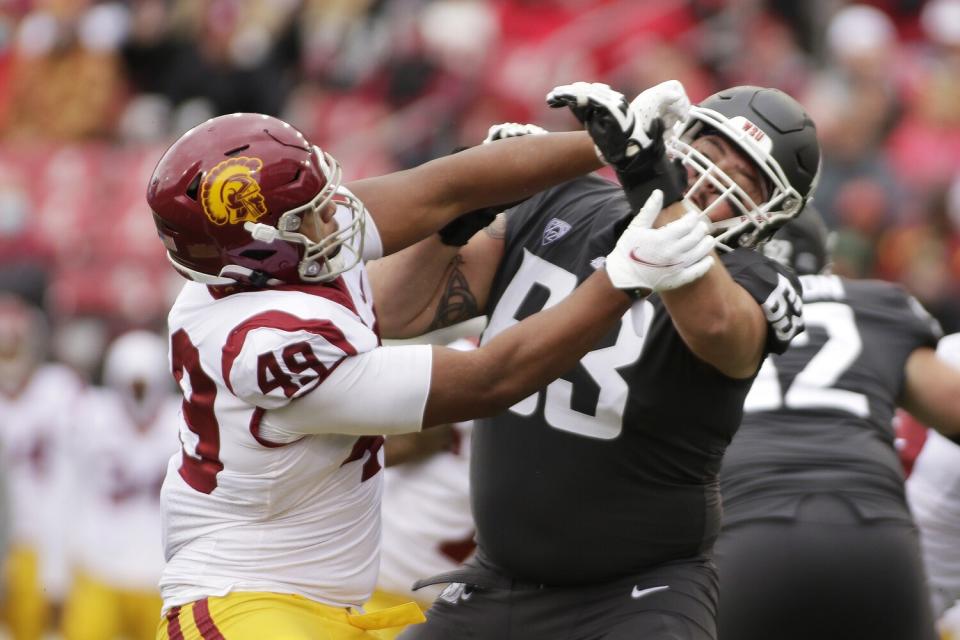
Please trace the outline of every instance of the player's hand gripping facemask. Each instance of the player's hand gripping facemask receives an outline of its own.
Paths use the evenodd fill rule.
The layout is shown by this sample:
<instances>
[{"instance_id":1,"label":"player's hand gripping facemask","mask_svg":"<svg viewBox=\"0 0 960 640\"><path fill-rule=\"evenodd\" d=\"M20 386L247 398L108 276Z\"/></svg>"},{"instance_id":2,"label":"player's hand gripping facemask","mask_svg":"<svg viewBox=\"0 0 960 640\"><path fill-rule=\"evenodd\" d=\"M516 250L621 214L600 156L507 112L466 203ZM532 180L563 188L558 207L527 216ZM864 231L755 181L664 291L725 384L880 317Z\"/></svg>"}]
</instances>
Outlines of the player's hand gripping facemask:
<instances>
[{"instance_id":1,"label":"player's hand gripping facemask","mask_svg":"<svg viewBox=\"0 0 960 640\"><path fill-rule=\"evenodd\" d=\"M652 87L639 95L629 105L621 93L613 90L605 84L580 82L556 87L546 96L548 105L555 108L568 106L591 136L601 160L614 166L633 210L641 209L651 186L664 190L664 199L667 204L680 200L684 187L682 173L670 163L665 151L664 133L686 118L691 105L681 83L671 80Z\"/></svg>"},{"instance_id":2,"label":"player's hand gripping facemask","mask_svg":"<svg viewBox=\"0 0 960 640\"><path fill-rule=\"evenodd\" d=\"M641 94L629 105L624 96L603 83L576 82L572 84L558 86L548 93L546 100L549 106L556 108L569 107L574 115L585 127L593 138L601 160L620 169L628 169L642 151L659 148L662 156L662 136L664 131L686 117L690 104L681 84L676 81L667 81Z\"/></svg>"}]
</instances>

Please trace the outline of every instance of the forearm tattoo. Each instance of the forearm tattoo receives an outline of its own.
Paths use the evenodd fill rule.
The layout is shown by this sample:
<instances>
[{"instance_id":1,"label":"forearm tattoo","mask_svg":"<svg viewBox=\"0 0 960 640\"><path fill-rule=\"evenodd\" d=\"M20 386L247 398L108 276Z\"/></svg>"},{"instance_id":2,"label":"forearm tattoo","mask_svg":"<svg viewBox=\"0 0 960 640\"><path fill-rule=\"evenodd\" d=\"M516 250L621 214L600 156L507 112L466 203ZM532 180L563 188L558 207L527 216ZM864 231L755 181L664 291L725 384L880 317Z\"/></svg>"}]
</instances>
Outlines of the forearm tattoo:
<instances>
[{"instance_id":1,"label":"forearm tattoo","mask_svg":"<svg viewBox=\"0 0 960 640\"><path fill-rule=\"evenodd\" d=\"M446 286L438 305L435 317L428 330L429 331L453 325L479 315L478 305L475 297L469 287L469 283L460 269L464 259L458 255L453 258L446 282Z\"/></svg>"},{"instance_id":2,"label":"forearm tattoo","mask_svg":"<svg viewBox=\"0 0 960 640\"><path fill-rule=\"evenodd\" d=\"M493 222L484 229L488 236L495 239L502 239L505 237L507 224L506 223L506 214L502 212L495 217Z\"/></svg>"}]
</instances>

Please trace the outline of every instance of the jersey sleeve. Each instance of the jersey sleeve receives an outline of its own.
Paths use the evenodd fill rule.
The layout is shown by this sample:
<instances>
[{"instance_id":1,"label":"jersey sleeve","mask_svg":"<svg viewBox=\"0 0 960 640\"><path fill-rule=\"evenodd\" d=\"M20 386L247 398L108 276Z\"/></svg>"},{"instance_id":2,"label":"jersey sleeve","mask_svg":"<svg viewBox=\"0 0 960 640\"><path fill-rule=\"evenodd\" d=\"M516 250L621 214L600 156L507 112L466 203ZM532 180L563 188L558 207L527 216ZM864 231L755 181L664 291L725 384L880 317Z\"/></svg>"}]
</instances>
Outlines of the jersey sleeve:
<instances>
[{"instance_id":1,"label":"jersey sleeve","mask_svg":"<svg viewBox=\"0 0 960 640\"><path fill-rule=\"evenodd\" d=\"M766 352L779 354L785 351L793 338L805 329L802 314L802 289L798 278L791 270L751 249L738 249L730 253L724 254L721 258L734 280L746 290L760 305L768 325L767 341L765 347Z\"/></svg>"},{"instance_id":2,"label":"jersey sleeve","mask_svg":"<svg viewBox=\"0 0 960 640\"><path fill-rule=\"evenodd\" d=\"M432 350L431 345L402 345L377 348L359 355L347 357L326 382L313 392L277 410L267 411L262 421L260 434L271 441L287 442L297 438L291 436L331 433L357 435L387 435L420 431L431 382Z\"/></svg>"},{"instance_id":3,"label":"jersey sleeve","mask_svg":"<svg viewBox=\"0 0 960 640\"><path fill-rule=\"evenodd\" d=\"M249 404L266 409L276 409L316 389L345 359L376 344L376 339L370 330L357 319L346 313L341 313L329 318L305 318L275 310L258 314L246 319L232 330L223 349L222 359L223 379L232 393Z\"/></svg>"}]
</instances>

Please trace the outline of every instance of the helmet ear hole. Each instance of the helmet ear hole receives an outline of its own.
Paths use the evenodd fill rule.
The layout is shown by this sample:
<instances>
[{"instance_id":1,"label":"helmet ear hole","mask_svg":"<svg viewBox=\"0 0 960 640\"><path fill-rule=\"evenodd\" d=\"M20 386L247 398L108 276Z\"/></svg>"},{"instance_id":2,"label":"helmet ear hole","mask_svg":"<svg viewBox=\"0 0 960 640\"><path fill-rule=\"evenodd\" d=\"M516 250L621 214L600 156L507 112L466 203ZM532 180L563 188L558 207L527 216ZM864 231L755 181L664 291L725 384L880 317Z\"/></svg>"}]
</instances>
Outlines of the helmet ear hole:
<instances>
[{"instance_id":1,"label":"helmet ear hole","mask_svg":"<svg viewBox=\"0 0 960 640\"><path fill-rule=\"evenodd\" d=\"M263 249L249 249L244 251L240 254L242 257L261 262L273 256L277 252L273 250Z\"/></svg>"},{"instance_id":2,"label":"helmet ear hole","mask_svg":"<svg viewBox=\"0 0 960 640\"><path fill-rule=\"evenodd\" d=\"M198 172L188 185L184 193L193 201L198 201L198 196L200 184L203 176L203 172Z\"/></svg>"}]
</instances>

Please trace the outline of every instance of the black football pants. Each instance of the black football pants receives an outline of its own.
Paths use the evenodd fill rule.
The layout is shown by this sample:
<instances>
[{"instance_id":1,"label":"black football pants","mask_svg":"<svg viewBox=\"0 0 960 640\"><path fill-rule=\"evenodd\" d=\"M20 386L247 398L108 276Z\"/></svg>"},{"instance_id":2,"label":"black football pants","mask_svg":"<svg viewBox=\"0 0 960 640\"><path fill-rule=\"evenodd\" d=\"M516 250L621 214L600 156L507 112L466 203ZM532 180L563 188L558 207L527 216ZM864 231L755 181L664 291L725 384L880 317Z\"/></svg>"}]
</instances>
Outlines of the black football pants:
<instances>
[{"instance_id":1,"label":"black football pants","mask_svg":"<svg viewBox=\"0 0 960 640\"><path fill-rule=\"evenodd\" d=\"M545 587L508 580L506 585L481 587L462 583L451 584L437 599L427 613L427 623L409 626L398 640L716 640L716 572L711 562L700 559L662 565L637 575L597 585L569 587Z\"/></svg>"},{"instance_id":2,"label":"black football pants","mask_svg":"<svg viewBox=\"0 0 960 640\"><path fill-rule=\"evenodd\" d=\"M844 499L822 494L806 496L794 520L756 520L737 523L723 529L715 548L720 580L719 640L936 640L916 528L907 522L891 520L864 521Z\"/></svg>"}]
</instances>

